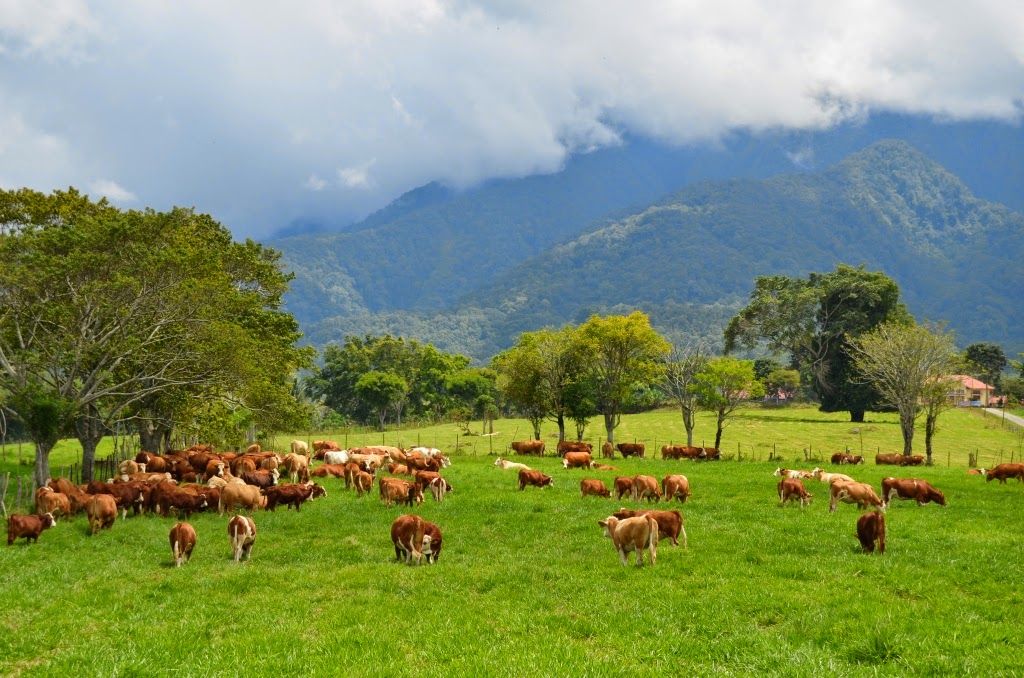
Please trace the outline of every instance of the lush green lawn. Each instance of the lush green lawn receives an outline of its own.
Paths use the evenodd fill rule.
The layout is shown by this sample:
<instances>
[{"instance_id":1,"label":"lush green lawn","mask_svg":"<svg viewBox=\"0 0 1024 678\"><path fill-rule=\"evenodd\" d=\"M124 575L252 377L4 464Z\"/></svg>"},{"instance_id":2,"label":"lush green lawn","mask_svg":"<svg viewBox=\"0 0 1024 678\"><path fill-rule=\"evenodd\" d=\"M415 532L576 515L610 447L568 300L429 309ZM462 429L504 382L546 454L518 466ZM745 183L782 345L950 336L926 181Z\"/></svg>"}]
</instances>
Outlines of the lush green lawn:
<instances>
[{"instance_id":1,"label":"lush green lawn","mask_svg":"<svg viewBox=\"0 0 1024 678\"><path fill-rule=\"evenodd\" d=\"M84 517L44 533L39 544L0 549L0 675L596 675L640 672L649 675L722 674L989 674L1022 670L1024 586L1017 574L1024 555L1024 485L1001 486L947 467L901 470L870 465L847 471L877 487L884 474L924 476L946 492L949 508L896 503L887 514L889 541L885 556L861 555L854 533L858 509L844 504L830 516L824 486L808 482L817 499L809 508L778 508L772 462L710 463L616 460L622 474L685 472L694 495L683 508L690 544L688 551L662 543L655 567L623 567L595 521L631 502L579 497L579 479L585 475L611 481L616 472L563 471L552 458L527 461L556 477L553 489L517 491L514 473L496 469L490 457L457 457L446 474L456 490L444 504L429 501L416 511L441 526L446 540L439 565L414 568L394 564L388 526L403 510L385 508L376 496L360 498L328 479L328 495L298 513L282 510L254 515L260 533L250 563L231 562L224 518L205 514L193 519L200 540L189 566L173 569L166 536L174 520L154 517L130 518L96 537L87 537Z\"/></svg>"}]
</instances>

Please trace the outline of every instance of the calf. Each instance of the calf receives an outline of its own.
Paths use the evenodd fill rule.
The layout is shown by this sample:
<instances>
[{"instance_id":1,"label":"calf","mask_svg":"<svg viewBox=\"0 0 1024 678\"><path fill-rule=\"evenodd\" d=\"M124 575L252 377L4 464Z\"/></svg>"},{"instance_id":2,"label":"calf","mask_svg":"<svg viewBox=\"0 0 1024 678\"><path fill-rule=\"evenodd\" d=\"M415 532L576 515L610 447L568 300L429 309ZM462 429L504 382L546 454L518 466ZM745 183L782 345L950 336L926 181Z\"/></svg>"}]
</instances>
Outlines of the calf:
<instances>
[{"instance_id":1,"label":"calf","mask_svg":"<svg viewBox=\"0 0 1024 678\"><path fill-rule=\"evenodd\" d=\"M930 501L946 507L946 501L943 494L924 480L911 478L900 479L888 477L882 480L882 498L885 508L889 506L893 497L906 500L915 500L921 507Z\"/></svg>"},{"instance_id":2,"label":"calf","mask_svg":"<svg viewBox=\"0 0 1024 678\"><path fill-rule=\"evenodd\" d=\"M793 478L783 477L778 484L778 492L780 500L780 506L784 506L786 502L795 498L799 499L800 505L805 506L810 503L813 494L807 492L801 480Z\"/></svg>"},{"instance_id":3,"label":"calf","mask_svg":"<svg viewBox=\"0 0 1024 678\"><path fill-rule=\"evenodd\" d=\"M645 454L645 448L644 444L632 443L620 443L615 446L617 448L624 458L632 456L640 458L644 458Z\"/></svg>"},{"instance_id":4,"label":"calf","mask_svg":"<svg viewBox=\"0 0 1024 678\"><path fill-rule=\"evenodd\" d=\"M361 497L364 493L368 493L372 491L373 481L373 475L363 471L357 471L353 477L352 481L357 493L357 495Z\"/></svg>"},{"instance_id":5,"label":"calf","mask_svg":"<svg viewBox=\"0 0 1024 678\"><path fill-rule=\"evenodd\" d=\"M563 469L578 468L593 468L593 462L589 452L567 452L563 458Z\"/></svg>"},{"instance_id":6,"label":"calf","mask_svg":"<svg viewBox=\"0 0 1024 678\"><path fill-rule=\"evenodd\" d=\"M297 483L303 476L308 477L309 472L308 468L309 462L309 458L303 455L293 453L285 456L282 462L287 472L292 483Z\"/></svg>"},{"instance_id":7,"label":"calf","mask_svg":"<svg viewBox=\"0 0 1024 678\"><path fill-rule=\"evenodd\" d=\"M985 475L987 483L993 479L998 479L1000 484L1006 484L1006 480L1010 478L1017 478L1019 482L1024 482L1024 463L1002 463L989 470Z\"/></svg>"},{"instance_id":8,"label":"calf","mask_svg":"<svg viewBox=\"0 0 1024 678\"><path fill-rule=\"evenodd\" d=\"M679 510L632 510L621 508L612 515L621 520L646 515L654 518L658 525L658 532L660 537L668 538L674 546L678 546L680 534L683 539L683 546L687 549L687 535L685 530L683 516Z\"/></svg>"},{"instance_id":9,"label":"calf","mask_svg":"<svg viewBox=\"0 0 1024 678\"><path fill-rule=\"evenodd\" d=\"M839 502L857 504L858 508L877 507L885 509L883 503L870 484L851 481L836 481L831 484L830 491L830 501L829 512L834 513Z\"/></svg>"},{"instance_id":10,"label":"calf","mask_svg":"<svg viewBox=\"0 0 1024 678\"><path fill-rule=\"evenodd\" d=\"M678 498L680 502L685 504L689 496L691 496L688 480L685 475L677 474L671 474L662 479L662 489L664 493L664 501L669 502L674 498Z\"/></svg>"},{"instance_id":11,"label":"calf","mask_svg":"<svg viewBox=\"0 0 1024 678\"><path fill-rule=\"evenodd\" d=\"M431 493L435 501L443 501L445 494L453 491L452 486L442 477L438 476L432 480L429 485Z\"/></svg>"},{"instance_id":12,"label":"calf","mask_svg":"<svg viewBox=\"0 0 1024 678\"><path fill-rule=\"evenodd\" d=\"M425 556L428 563L436 564L438 560L442 547L442 535L438 526L428 521L423 520L423 530L424 538L422 543L421 552Z\"/></svg>"},{"instance_id":13,"label":"calf","mask_svg":"<svg viewBox=\"0 0 1024 678\"><path fill-rule=\"evenodd\" d=\"M581 480L581 494L584 499L587 495L592 495L606 498L610 498L612 496L604 482L598 479L585 479L587 478Z\"/></svg>"},{"instance_id":14,"label":"calf","mask_svg":"<svg viewBox=\"0 0 1024 678\"><path fill-rule=\"evenodd\" d=\"M321 486L312 482L304 484L283 484L270 487L263 491L266 498L266 510L275 511L277 504L285 504L289 509L293 506L299 511L302 503L326 495L326 490Z\"/></svg>"},{"instance_id":15,"label":"calf","mask_svg":"<svg viewBox=\"0 0 1024 678\"><path fill-rule=\"evenodd\" d=\"M613 458L614 454L614 448L611 443L606 441L602 446L602 456L605 458Z\"/></svg>"},{"instance_id":16,"label":"calf","mask_svg":"<svg viewBox=\"0 0 1024 678\"><path fill-rule=\"evenodd\" d=\"M643 566L643 551L647 548L651 565L655 565L659 529L658 524L654 518L646 515L621 520L611 515L605 520L597 522L603 527L605 536L611 538L623 565L627 565L627 553L635 550L637 555L637 567Z\"/></svg>"},{"instance_id":17,"label":"calf","mask_svg":"<svg viewBox=\"0 0 1024 678\"><path fill-rule=\"evenodd\" d=\"M52 513L45 513L41 515L10 515L8 519L8 532L7 545L12 546L17 539L22 537L26 538L26 544L34 542L38 544L38 538L43 531L56 525L56 521Z\"/></svg>"},{"instance_id":18,"label":"calf","mask_svg":"<svg viewBox=\"0 0 1024 678\"><path fill-rule=\"evenodd\" d=\"M623 496L629 494L632 498L634 481L632 477L616 477L614 481L614 491L617 499L621 499Z\"/></svg>"},{"instance_id":19,"label":"calf","mask_svg":"<svg viewBox=\"0 0 1024 678\"><path fill-rule=\"evenodd\" d=\"M539 487L553 486L552 478L538 471L530 470L520 470L518 476L519 490L523 491L527 485Z\"/></svg>"},{"instance_id":20,"label":"calf","mask_svg":"<svg viewBox=\"0 0 1024 678\"><path fill-rule=\"evenodd\" d=\"M655 477L643 475L638 475L633 478L633 483L632 498L638 501L646 498L649 503L652 501L657 502L661 501L661 492Z\"/></svg>"},{"instance_id":21,"label":"calf","mask_svg":"<svg viewBox=\"0 0 1024 678\"><path fill-rule=\"evenodd\" d=\"M499 456L496 460L494 465L506 470L533 470L525 464L507 461Z\"/></svg>"},{"instance_id":22,"label":"calf","mask_svg":"<svg viewBox=\"0 0 1024 678\"><path fill-rule=\"evenodd\" d=\"M394 546L397 561L404 560L406 564L421 564L425 541L428 547L433 539L426 537L424 521L419 516L409 514L400 516L391 525L391 536Z\"/></svg>"},{"instance_id":23,"label":"calf","mask_svg":"<svg viewBox=\"0 0 1024 678\"><path fill-rule=\"evenodd\" d=\"M392 502L396 502L400 504L407 504L411 507L414 503L419 504L423 503L424 499L421 487L416 483L396 478L382 477L379 480L379 486L380 498L385 501L387 508L391 508Z\"/></svg>"},{"instance_id":24,"label":"calf","mask_svg":"<svg viewBox=\"0 0 1024 678\"><path fill-rule=\"evenodd\" d=\"M206 496L178 489L174 490L167 489L161 492L157 501L157 507L161 516L168 517L171 509L183 512L186 520L195 512L209 505Z\"/></svg>"},{"instance_id":25,"label":"calf","mask_svg":"<svg viewBox=\"0 0 1024 678\"><path fill-rule=\"evenodd\" d=\"M249 517L240 515L236 515L228 522L228 532L234 561L239 562L243 559L250 560L251 550L255 542L256 534L256 527L254 521Z\"/></svg>"},{"instance_id":26,"label":"calf","mask_svg":"<svg viewBox=\"0 0 1024 678\"><path fill-rule=\"evenodd\" d=\"M411 475L408 468L405 464L392 463L387 466L388 473L395 475Z\"/></svg>"},{"instance_id":27,"label":"calf","mask_svg":"<svg viewBox=\"0 0 1024 678\"><path fill-rule=\"evenodd\" d=\"M870 553L874 551L875 547L875 541L877 540L879 554L884 554L885 548L885 517L880 511L876 510L871 512L861 515L857 523L857 532L856 536L861 544L863 553Z\"/></svg>"},{"instance_id":28,"label":"calf","mask_svg":"<svg viewBox=\"0 0 1024 678\"><path fill-rule=\"evenodd\" d=\"M93 494L85 506L85 511L88 518L90 531L90 535L94 535L102 529L109 528L113 525L116 520L117 512L117 506L114 497L108 494Z\"/></svg>"},{"instance_id":29,"label":"calf","mask_svg":"<svg viewBox=\"0 0 1024 678\"><path fill-rule=\"evenodd\" d=\"M175 566L179 567L190 560L191 555L196 543L196 533L193 527L189 524L185 522L178 522L171 529L169 535L169 539Z\"/></svg>"}]
</instances>

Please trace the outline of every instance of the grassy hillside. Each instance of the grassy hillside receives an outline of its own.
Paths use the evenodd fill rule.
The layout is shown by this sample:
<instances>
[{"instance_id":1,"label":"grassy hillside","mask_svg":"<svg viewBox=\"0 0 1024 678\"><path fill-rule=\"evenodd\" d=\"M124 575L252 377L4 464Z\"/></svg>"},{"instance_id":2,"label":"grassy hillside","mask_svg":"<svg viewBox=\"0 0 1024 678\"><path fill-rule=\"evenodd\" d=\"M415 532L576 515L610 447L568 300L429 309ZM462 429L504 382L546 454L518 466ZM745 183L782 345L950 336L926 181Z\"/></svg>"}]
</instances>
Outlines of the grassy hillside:
<instances>
[{"instance_id":1,"label":"grassy hillside","mask_svg":"<svg viewBox=\"0 0 1024 678\"><path fill-rule=\"evenodd\" d=\"M651 460L616 461L623 474L685 472L694 495L682 509L690 542L687 550L661 542L655 567L623 567L595 521L632 502L578 497L579 471L563 471L552 458L530 461L556 478L552 489L517 491L513 475L495 468L487 457L458 457L446 474L456 490L442 505L429 501L415 511L442 527L445 545L438 565L413 568L394 563L388 525L404 510L386 508L375 496L360 498L328 479L328 496L301 510L255 514L259 532L251 563L231 562L224 518L203 514L193 519L199 540L190 565L173 569L166 535L174 519L130 518L96 537L87 537L82 517L44 533L39 544L1 549L0 672L5 675L161 675L173 673L251 675L601 675L637 669L659 675L698 674L992 674L1017 671L1023 643L1015 610L1024 595L1024 585L1006 574L1024 558L1024 539L1014 526L1024 519L1024 489L1016 483L1003 486L965 475L962 468L914 469L945 492L950 506L896 504L887 512L888 548L885 555L862 555L853 534L858 510L845 504L829 515L822 485L808 484L816 499L808 509L778 507L772 462L700 464ZM877 486L886 470L870 466L851 473ZM610 482L615 472L587 472Z\"/></svg>"}]
</instances>

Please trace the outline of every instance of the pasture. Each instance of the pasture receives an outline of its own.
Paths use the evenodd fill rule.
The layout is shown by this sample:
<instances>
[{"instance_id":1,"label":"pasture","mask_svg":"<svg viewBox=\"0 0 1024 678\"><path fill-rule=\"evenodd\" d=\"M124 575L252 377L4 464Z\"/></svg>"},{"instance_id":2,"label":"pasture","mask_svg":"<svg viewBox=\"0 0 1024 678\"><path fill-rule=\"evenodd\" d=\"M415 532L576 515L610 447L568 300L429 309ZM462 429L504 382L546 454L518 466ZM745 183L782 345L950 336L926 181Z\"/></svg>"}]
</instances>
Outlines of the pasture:
<instances>
[{"instance_id":1,"label":"pasture","mask_svg":"<svg viewBox=\"0 0 1024 678\"><path fill-rule=\"evenodd\" d=\"M174 569L167 537L173 518L133 517L90 539L83 516L43 533L38 545L5 547L0 554L0 672L4 675L475 675L734 674L990 674L1020 670L1024 591L1016 570L1024 559L1024 487L1014 480L1004 487L956 468L844 467L844 471L877 487L884 475L924 477L946 493L948 508L895 502L887 513L888 547L885 555L862 555L854 533L859 510L844 503L830 516L825 486L805 481L815 498L809 508L779 507L772 463L615 460L620 472L562 470L557 458L517 459L554 476L554 488L518 491L514 473L493 467L493 457L457 457L444 473L456 490L441 504L429 499L415 511L445 531L440 563L416 568L395 563L388 527L405 509L386 509L375 494L359 499L338 480L326 479L328 495L296 511L256 512L258 535L251 563L233 563L226 533L227 518L205 513L192 518L199 540L190 565ZM597 522L631 500L580 499L579 479L641 473L657 476L679 471L689 477L694 497L683 507L690 549L661 542L655 567L623 567Z\"/></svg>"}]
</instances>

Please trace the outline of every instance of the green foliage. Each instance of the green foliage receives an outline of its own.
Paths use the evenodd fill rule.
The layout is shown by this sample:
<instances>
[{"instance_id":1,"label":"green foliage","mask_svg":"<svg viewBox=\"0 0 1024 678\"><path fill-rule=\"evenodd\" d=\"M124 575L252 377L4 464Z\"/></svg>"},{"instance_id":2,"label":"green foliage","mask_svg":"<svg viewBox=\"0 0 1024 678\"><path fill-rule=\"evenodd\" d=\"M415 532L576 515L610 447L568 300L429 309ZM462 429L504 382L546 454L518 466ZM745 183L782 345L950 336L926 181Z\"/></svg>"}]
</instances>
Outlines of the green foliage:
<instances>
[{"instance_id":1,"label":"green foliage","mask_svg":"<svg viewBox=\"0 0 1024 678\"><path fill-rule=\"evenodd\" d=\"M730 416L744 400L764 397L764 388L763 383L755 379L753 361L741 360L728 356L709 359L703 369L695 375L692 388L700 407L715 414L717 427L714 448L720 447L723 430L728 423Z\"/></svg>"},{"instance_id":2,"label":"green foliage","mask_svg":"<svg viewBox=\"0 0 1024 678\"><path fill-rule=\"evenodd\" d=\"M784 397L792 401L800 385L800 373L796 370L774 369L763 379L766 395L774 397Z\"/></svg>"},{"instance_id":3,"label":"green foliage","mask_svg":"<svg viewBox=\"0 0 1024 678\"><path fill-rule=\"evenodd\" d=\"M387 412L406 398L409 388L406 380L395 374L377 371L370 371L361 375L355 384L354 390L356 397L372 409L379 419L380 429L384 430Z\"/></svg>"},{"instance_id":4,"label":"green foliage","mask_svg":"<svg viewBox=\"0 0 1024 678\"><path fill-rule=\"evenodd\" d=\"M964 358L970 367L973 374L983 381L997 388L1001 388L1002 371L1008 366L1009 362L1001 346L990 342L977 342L967 346L964 351Z\"/></svg>"}]
</instances>

